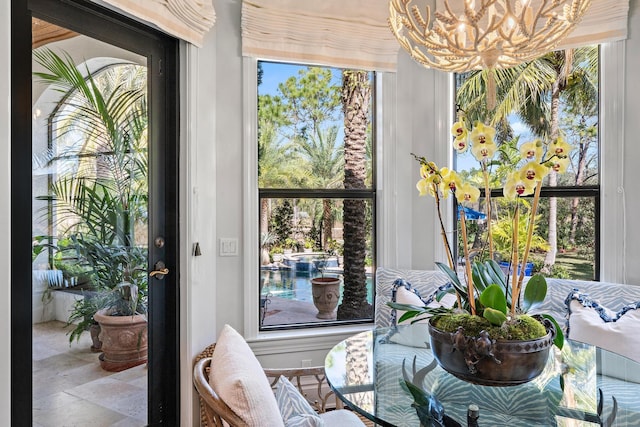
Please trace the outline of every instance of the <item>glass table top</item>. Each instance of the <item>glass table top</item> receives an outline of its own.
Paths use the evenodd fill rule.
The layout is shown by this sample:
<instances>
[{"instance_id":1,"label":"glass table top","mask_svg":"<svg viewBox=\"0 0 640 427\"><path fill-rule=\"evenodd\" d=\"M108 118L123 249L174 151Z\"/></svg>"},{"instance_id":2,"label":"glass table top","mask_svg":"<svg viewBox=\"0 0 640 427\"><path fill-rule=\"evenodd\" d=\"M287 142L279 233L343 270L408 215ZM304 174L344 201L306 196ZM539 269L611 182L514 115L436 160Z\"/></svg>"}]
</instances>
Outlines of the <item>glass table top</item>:
<instances>
[{"instance_id":1,"label":"glass table top","mask_svg":"<svg viewBox=\"0 0 640 427\"><path fill-rule=\"evenodd\" d=\"M640 426L640 364L623 357L588 344L566 340L562 352L555 347L550 351L548 363L542 374L526 384L504 387L475 385L456 378L438 366L429 348L427 326L422 324L385 328L359 333L337 344L326 356L325 368L329 384L344 403L381 426L420 426L411 395L403 384L405 378L436 398L443 406L447 417L466 427L467 406L474 404L480 408L479 426L562 426L571 427L612 425L617 426Z\"/></svg>"}]
</instances>

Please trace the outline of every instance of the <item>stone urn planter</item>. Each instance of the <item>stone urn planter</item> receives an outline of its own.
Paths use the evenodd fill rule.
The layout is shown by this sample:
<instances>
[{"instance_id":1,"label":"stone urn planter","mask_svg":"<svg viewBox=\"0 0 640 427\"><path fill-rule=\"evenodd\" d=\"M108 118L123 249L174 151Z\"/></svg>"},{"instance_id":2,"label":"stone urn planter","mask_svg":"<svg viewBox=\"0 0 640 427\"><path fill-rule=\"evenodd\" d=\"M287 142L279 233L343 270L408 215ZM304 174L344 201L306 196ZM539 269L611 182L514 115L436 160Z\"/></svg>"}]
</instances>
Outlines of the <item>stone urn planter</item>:
<instances>
[{"instance_id":1,"label":"stone urn planter","mask_svg":"<svg viewBox=\"0 0 640 427\"><path fill-rule=\"evenodd\" d=\"M147 350L148 346L147 335L147 321L145 316L137 314L135 315L119 316L109 315L106 310L100 310L94 315L94 319L100 324L100 339L102 343L102 353L99 357L101 367L105 370L115 372L121 371L147 362Z\"/></svg>"},{"instance_id":2,"label":"stone urn planter","mask_svg":"<svg viewBox=\"0 0 640 427\"><path fill-rule=\"evenodd\" d=\"M318 310L317 318L322 319L336 319L336 310L339 300L341 279L336 277L318 277L311 279L313 300L315 306Z\"/></svg>"}]
</instances>

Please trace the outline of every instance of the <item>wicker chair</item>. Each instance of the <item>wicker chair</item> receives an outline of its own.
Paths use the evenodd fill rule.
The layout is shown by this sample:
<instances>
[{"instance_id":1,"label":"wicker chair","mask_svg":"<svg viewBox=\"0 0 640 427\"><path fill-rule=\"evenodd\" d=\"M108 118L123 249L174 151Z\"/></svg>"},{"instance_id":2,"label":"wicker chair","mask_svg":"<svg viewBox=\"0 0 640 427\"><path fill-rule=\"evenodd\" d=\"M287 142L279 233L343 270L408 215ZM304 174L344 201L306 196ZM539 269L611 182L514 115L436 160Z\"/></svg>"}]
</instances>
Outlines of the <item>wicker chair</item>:
<instances>
[{"instance_id":1,"label":"wicker chair","mask_svg":"<svg viewBox=\"0 0 640 427\"><path fill-rule=\"evenodd\" d=\"M208 427L228 425L232 427L245 425L243 421L217 394L209 384L209 375L211 359L216 344L212 344L196 357L193 381L199 396L200 405L201 427ZM342 409L342 404L329 389L323 367L308 367L310 368L276 369L263 369L274 388L280 375L287 377L309 401L313 408L319 413L323 413L335 403L335 408ZM315 387L315 399L309 400L306 393L303 389L303 384L308 384L310 381ZM373 426L372 422L360 416L358 417L368 426Z\"/></svg>"}]
</instances>

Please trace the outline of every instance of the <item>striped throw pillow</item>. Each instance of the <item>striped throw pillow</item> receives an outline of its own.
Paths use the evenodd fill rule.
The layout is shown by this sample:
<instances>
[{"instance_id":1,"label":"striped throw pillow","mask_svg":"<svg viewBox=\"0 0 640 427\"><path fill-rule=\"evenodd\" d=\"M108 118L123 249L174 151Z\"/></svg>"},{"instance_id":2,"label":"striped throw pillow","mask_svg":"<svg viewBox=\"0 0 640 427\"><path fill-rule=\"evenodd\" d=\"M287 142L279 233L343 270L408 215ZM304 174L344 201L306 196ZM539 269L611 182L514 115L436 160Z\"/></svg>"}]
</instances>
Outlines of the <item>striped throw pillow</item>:
<instances>
[{"instance_id":1,"label":"striped throw pillow","mask_svg":"<svg viewBox=\"0 0 640 427\"><path fill-rule=\"evenodd\" d=\"M325 425L323 421L310 404L294 385L284 376L280 376L276 385L275 396L285 427L322 427Z\"/></svg>"}]
</instances>

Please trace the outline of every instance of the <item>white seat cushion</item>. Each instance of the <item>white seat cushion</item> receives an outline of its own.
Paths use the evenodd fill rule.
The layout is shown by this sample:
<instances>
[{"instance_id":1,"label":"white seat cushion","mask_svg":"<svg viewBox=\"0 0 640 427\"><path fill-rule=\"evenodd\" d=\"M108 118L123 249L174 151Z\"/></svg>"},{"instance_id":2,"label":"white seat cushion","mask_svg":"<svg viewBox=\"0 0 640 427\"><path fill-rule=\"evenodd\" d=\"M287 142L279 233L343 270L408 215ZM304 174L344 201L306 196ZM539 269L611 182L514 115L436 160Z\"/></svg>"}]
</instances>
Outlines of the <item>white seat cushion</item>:
<instances>
[{"instance_id":1,"label":"white seat cushion","mask_svg":"<svg viewBox=\"0 0 640 427\"><path fill-rule=\"evenodd\" d=\"M266 426L285 427L272 389L262 367L243 337L239 334L229 325L225 325L219 335L211 362L211 371L209 381L212 387L224 402L251 427L261 427Z\"/></svg>"},{"instance_id":2,"label":"white seat cushion","mask_svg":"<svg viewBox=\"0 0 640 427\"><path fill-rule=\"evenodd\" d=\"M361 427L366 426L352 411L341 409L339 410L334 410L330 411L320 414L320 416L325 423L326 427Z\"/></svg>"}]
</instances>

